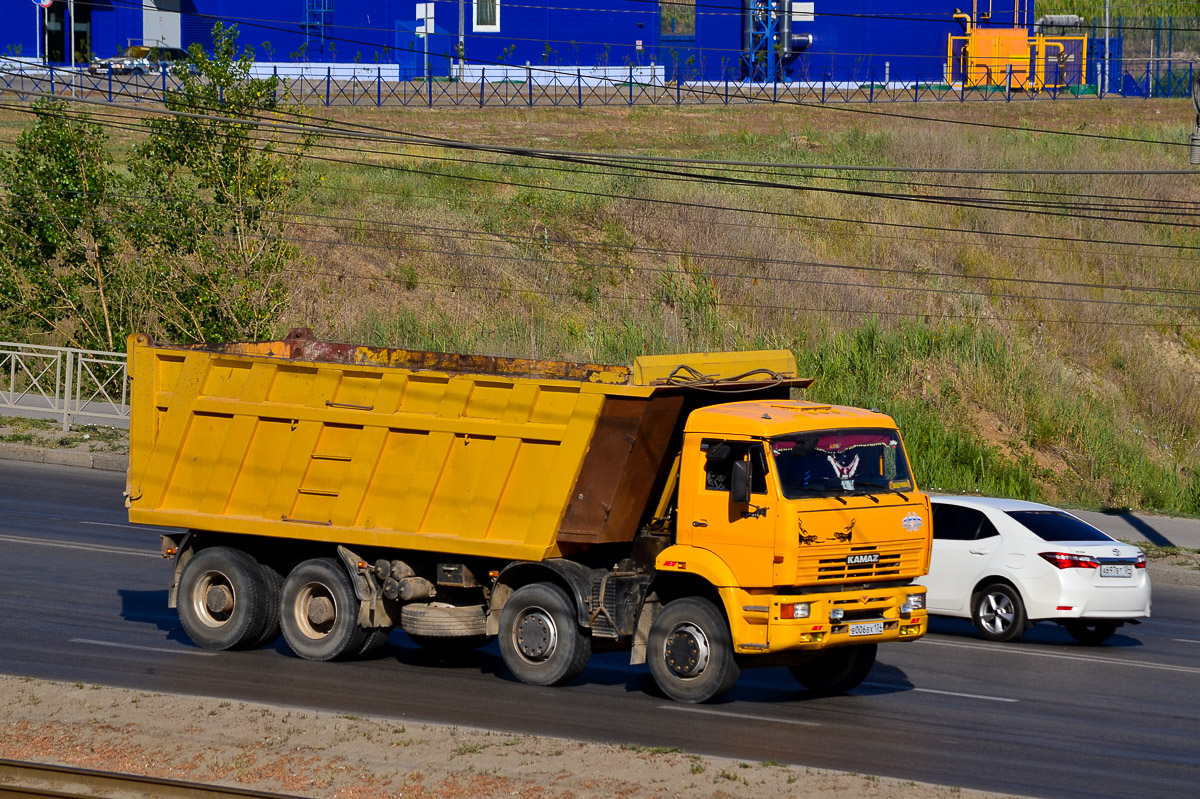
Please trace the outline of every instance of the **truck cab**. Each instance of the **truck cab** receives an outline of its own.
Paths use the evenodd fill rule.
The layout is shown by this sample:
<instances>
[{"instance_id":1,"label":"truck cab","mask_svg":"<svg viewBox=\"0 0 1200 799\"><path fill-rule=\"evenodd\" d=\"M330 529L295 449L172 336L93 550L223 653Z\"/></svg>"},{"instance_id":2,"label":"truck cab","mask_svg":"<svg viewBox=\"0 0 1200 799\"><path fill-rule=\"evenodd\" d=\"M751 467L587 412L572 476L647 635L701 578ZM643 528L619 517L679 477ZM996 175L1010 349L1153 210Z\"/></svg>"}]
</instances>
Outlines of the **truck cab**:
<instances>
[{"instance_id":1,"label":"truck cab","mask_svg":"<svg viewBox=\"0 0 1200 799\"><path fill-rule=\"evenodd\" d=\"M918 639L926 630L923 589L911 582L927 571L931 517L928 497L916 490L901 436L892 418L873 411L810 402L788 400L737 402L698 409L689 416L684 431L678 492L678 515L674 544L660 552L655 563L660 574L692 574L715 588L729 625L731 650L744 666L780 662L798 667L815 660L813 652L855 646L873 662L876 642Z\"/></svg>"}]
</instances>

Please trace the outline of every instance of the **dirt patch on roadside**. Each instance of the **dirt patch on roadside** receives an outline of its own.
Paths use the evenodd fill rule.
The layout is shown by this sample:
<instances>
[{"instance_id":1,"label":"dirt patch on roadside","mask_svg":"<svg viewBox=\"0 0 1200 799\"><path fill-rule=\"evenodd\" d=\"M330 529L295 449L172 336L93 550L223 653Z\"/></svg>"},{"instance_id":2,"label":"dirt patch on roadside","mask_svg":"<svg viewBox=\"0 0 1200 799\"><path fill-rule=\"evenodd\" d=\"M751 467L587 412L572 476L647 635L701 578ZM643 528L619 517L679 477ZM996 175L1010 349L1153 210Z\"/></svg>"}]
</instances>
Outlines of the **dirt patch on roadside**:
<instances>
[{"instance_id":1,"label":"dirt patch on roadside","mask_svg":"<svg viewBox=\"0 0 1200 799\"><path fill-rule=\"evenodd\" d=\"M1152 584L1184 585L1200 587L1200 551L1179 547L1159 547L1143 542L1135 542L1146 554L1148 561L1148 568Z\"/></svg>"},{"instance_id":2,"label":"dirt patch on roadside","mask_svg":"<svg viewBox=\"0 0 1200 799\"><path fill-rule=\"evenodd\" d=\"M0 757L333 799L403 796L407 799L487 799L491 797L522 797L526 799L645 799L686 795L695 799L756 795L774 797L845 797L912 799L1000 796L956 788L771 763L755 763L688 754L676 749L601 744L390 719L342 715L291 708L0 675Z\"/></svg>"},{"instance_id":3,"label":"dirt patch on roadside","mask_svg":"<svg viewBox=\"0 0 1200 799\"><path fill-rule=\"evenodd\" d=\"M69 431L62 431L61 422L55 420L0 416L0 443L9 443L48 449L86 452L128 454L128 429L104 425L73 425Z\"/></svg>"}]
</instances>

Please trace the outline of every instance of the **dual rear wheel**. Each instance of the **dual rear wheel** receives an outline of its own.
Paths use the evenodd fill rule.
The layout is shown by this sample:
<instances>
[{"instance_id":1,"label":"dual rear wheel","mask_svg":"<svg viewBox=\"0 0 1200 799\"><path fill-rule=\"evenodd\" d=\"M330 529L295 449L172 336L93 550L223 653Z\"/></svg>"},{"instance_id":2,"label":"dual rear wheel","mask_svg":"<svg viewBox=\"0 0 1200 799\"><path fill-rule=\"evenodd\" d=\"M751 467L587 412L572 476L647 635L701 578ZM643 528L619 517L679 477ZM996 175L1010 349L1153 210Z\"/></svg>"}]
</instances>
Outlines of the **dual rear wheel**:
<instances>
[{"instance_id":1,"label":"dual rear wheel","mask_svg":"<svg viewBox=\"0 0 1200 799\"><path fill-rule=\"evenodd\" d=\"M233 548L217 546L198 551L185 565L180 579L178 607L181 622L189 637L201 648L218 650L258 648L276 639L281 631L290 648L301 658L321 661L367 656L384 646L390 631L386 629L369 630L358 626L358 600L345 569L333 558L319 558L301 562L285 578L272 568L260 563L248 553Z\"/></svg>"}]
</instances>

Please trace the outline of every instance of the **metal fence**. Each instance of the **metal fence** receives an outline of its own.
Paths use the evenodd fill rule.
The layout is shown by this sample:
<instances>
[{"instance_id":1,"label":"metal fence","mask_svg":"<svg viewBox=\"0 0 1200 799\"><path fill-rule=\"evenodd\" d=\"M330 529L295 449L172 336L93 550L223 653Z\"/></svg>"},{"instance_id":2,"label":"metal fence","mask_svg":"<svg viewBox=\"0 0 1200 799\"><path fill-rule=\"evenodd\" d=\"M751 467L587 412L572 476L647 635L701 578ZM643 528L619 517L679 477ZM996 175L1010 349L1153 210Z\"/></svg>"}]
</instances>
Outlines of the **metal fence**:
<instances>
[{"instance_id":1,"label":"metal fence","mask_svg":"<svg viewBox=\"0 0 1200 799\"><path fill-rule=\"evenodd\" d=\"M129 422L129 385L125 353L96 351L6 342L0 342L0 414L60 419L64 432L74 422L84 421L127 427Z\"/></svg>"},{"instance_id":2,"label":"metal fence","mask_svg":"<svg viewBox=\"0 0 1200 799\"><path fill-rule=\"evenodd\" d=\"M875 80L853 81L813 80L768 83L737 81L693 81L664 66L630 67L622 74L610 69L600 78L582 69L552 68L478 69L462 78L407 79L386 77L381 67L372 78L359 68L349 76L337 77L332 67L322 75L280 76L275 96L283 103L311 106L440 107L699 105L724 105L754 102L797 103L875 103L879 102L1055 100L1102 96L1149 97L1189 97L1194 64L1151 59L1143 61L1126 60L1129 68L1113 78L1106 93L1100 83L1100 73L1032 77L997 74L981 85L973 86L938 75L910 80ZM100 100L117 104L159 103L178 88L177 78L165 71L155 75L91 74L36 67L0 70L0 91L27 101L46 96Z\"/></svg>"}]
</instances>

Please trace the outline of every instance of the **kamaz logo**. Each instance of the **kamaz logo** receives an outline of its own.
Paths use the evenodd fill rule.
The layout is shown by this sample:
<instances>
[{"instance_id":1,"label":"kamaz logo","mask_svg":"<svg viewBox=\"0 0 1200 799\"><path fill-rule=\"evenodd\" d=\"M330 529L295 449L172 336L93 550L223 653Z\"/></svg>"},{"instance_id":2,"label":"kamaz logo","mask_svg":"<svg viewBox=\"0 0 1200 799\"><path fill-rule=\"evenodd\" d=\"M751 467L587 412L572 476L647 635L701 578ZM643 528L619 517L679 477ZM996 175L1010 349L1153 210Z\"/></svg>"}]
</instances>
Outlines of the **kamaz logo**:
<instances>
[{"instance_id":1,"label":"kamaz logo","mask_svg":"<svg viewBox=\"0 0 1200 799\"><path fill-rule=\"evenodd\" d=\"M879 560L879 553L871 553L869 554L859 554L847 556L846 561L847 565L872 564L876 564Z\"/></svg>"}]
</instances>

